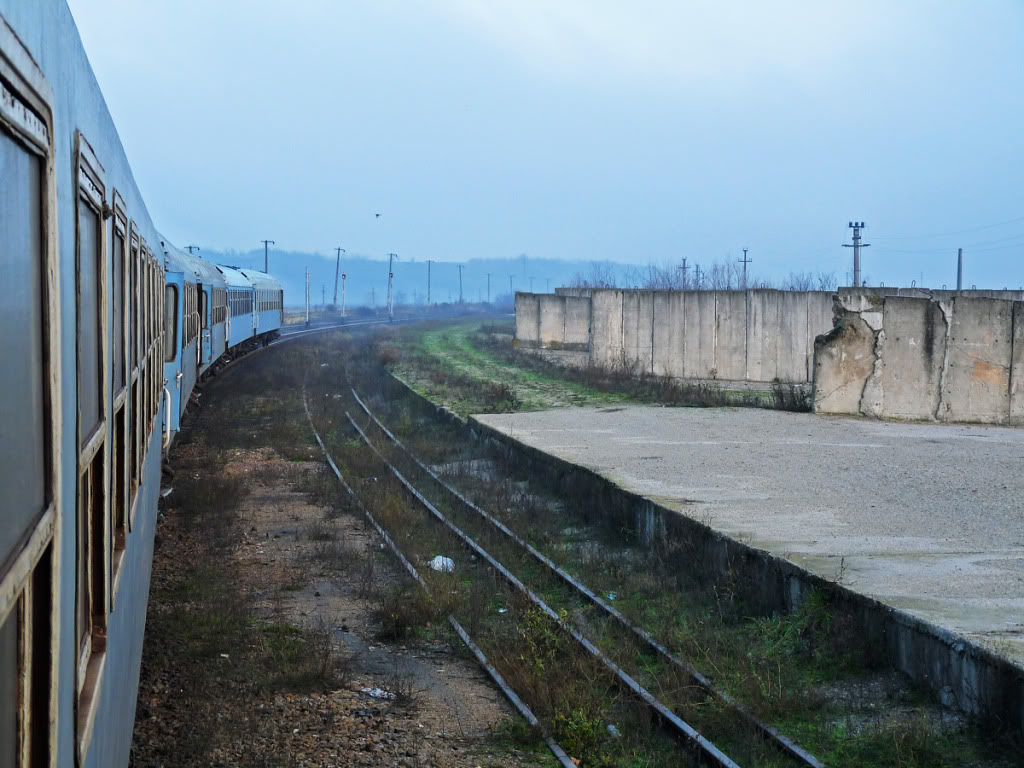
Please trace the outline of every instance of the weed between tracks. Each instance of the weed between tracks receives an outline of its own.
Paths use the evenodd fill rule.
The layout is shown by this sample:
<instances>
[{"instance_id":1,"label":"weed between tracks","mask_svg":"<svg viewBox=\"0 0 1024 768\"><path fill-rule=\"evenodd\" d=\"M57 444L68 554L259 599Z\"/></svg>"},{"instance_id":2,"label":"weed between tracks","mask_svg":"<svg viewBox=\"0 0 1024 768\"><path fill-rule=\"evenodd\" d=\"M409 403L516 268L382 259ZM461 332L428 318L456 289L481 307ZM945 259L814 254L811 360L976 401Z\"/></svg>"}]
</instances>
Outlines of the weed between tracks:
<instances>
[{"instance_id":1,"label":"weed between tracks","mask_svg":"<svg viewBox=\"0 0 1024 768\"><path fill-rule=\"evenodd\" d=\"M965 720L934 705L896 676L872 667L877 650L863 646L854 621L825 591L811 595L796 613L761 616L745 598L754 591L732 567L713 580L689 566L709 555L684 544L673 552L653 552L636 545L630 521L606 520L595 500L566 498L482 448L458 427L443 422L390 378L373 350L378 341L372 336L321 351L331 375L314 377L310 391L317 393L316 419L328 432L353 474L388 483L369 451L353 440L342 412L358 413L341 375L344 365L373 408L410 448L491 512L758 714L782 729L830 765L1011 765L1015 759L1014 745L1001 735L981 732ZM379 446L439 507L649 688L744 764L784 764L783 758L747 733L728 708L697 689L673 667L639 647L633 637L578 600L537 565L449 503L449 499L395 450L384 446L380 433L370 433ZM533 697L549 704L541 711L550 728L568 742L599 732L609 760L622 759L609 745L608 724L642 735L650 720L632 710L578 705L580 687L615 696L603 670L585 670L551 657L552 646L522 632L534 624L531 614L506 594L503 618L517 617L510 627L484 613L496 608L500 588L488 599L465 587L457 593L456 607L483 628L491 655L502 659L503 671ZM392 519L391 524L413 527L401 547L436 542L418 557L460 550L454 541L433 539L422 523ZM564 686L573 696L560 700L540 684L539 669L572 669ZM502 652L513 636L530 651ZM458 559L456 573L472 573L479 565ZM490 626L504 626L501 638L487 636Z\"/></svg>"},{"instance_id":2,"label":"weed between tracks","mask_svg":"<svg viewBox=\"0 0 1024 768\"><path fill-rule=\"evenodd\" d=\"M309 351L297 345L273 350L225 374L234 380L206 387L204 406L172 451L174 492L163 502L157 536L132 755L136 766L233 766L466 765L506 768L513 764L548 764L534 734L503 725L494 736L487 729L509 718L471 665L451 656L452 634L443 620L447 585L438 573L435 602L395 577L393 564L356 519L360 512L338 492L334 477L311 468L308 460L320 457L302 410L301 379ZM380 701L359 692L360 686L381 686L395 698ZM442 661L449 674L442 680L430 660ZM338 597L346 614L330 613ZM319 510L306 502L307 496L324 502Z\"/></svg>"}]
</instances>

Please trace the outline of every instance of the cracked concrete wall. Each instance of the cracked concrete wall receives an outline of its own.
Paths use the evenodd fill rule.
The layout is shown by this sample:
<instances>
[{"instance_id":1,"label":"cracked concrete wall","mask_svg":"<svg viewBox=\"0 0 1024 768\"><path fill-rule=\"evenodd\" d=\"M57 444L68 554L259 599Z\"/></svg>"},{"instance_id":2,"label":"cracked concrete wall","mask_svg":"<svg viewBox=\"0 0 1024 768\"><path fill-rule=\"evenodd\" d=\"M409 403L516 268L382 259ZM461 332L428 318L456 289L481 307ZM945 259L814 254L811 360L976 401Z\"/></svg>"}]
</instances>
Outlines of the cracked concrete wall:
<instances>
[{"instance_id":1,"label":"cracked concrete wall","mask_svg":"<svg viewBox=\"0 0 1024 768\"><path fill-rule=\"evenodd\" d=\"M1024 301L952 295L941 299L840 293L834 304L835 323L833 331L816 339L814 369L814 410L821 413L854 414L884 418L1004 424L1024 424Z\"/></svg>"}]
</instances>

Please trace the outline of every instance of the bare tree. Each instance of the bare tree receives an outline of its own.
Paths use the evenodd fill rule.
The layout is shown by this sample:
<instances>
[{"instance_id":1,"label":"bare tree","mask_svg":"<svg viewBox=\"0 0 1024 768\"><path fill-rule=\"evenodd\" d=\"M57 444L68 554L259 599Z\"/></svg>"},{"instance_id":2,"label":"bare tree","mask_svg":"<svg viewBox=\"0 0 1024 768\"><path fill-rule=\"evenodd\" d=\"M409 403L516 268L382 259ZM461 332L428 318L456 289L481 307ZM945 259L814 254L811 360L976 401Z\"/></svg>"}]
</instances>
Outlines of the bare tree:
<instances>
[{"instance_id":1,"label":"bare tree","mask_svg":"<svg viewBox=\"0 0 1024 768\"><path fill-rule=\"evenodd\" d=\"M817 290L832 292L838 288L838 278L836 272L832 271L833 272L818 272L816 276L817 286Z\"/></svg>"}]
</instances>

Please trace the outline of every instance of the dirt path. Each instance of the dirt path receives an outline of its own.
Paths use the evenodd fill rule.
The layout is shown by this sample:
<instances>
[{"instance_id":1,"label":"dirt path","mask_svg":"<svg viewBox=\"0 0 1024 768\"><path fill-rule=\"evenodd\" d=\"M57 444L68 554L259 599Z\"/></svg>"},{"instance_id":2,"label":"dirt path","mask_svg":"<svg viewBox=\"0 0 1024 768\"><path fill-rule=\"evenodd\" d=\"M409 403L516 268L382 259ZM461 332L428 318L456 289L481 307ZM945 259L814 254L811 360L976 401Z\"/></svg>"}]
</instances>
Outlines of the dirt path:
<instances>
[{"instance_id":1,"label":"dirt path","mask_svg":"<svg viewBox=\"0 0 1024 768\"><path fill-rule=\"evenodd\" d=\"M341 766L358 765L505 766L548 762L548 756L512 739L522 728L502 697L442 623L392 644L379 642L381 605L400 579L377 536L353 511L338 505L327 474L293 430L288 446L254 445L251 422L231 436L231 400L212 397L172 454L175 490L166 501L159 525L133 748L134 766ZM258 413L265 406L267 419L283 416L271 398L259 398Z\"/></svg>"}]
</instances>

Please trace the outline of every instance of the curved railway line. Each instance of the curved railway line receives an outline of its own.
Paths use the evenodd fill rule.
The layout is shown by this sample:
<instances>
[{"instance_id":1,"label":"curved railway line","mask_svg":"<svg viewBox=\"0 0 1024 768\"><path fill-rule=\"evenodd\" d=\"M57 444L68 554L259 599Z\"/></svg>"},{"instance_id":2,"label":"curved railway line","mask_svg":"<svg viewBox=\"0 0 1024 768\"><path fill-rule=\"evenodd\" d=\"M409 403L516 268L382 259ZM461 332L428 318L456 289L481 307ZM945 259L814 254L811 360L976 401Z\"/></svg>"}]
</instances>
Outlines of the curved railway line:
<instances>
[{"instance_id":1,"label":"curved railway line","mask_svg":"<svg viewBox=\"0 0 1024 768\"><path fill-rule=\"evenodd\" d=\"M369 408L353 387L351 392L358 405L377 428L421 471L428 476L458 504L477 515L531 556L576 592L637 637L644 645L685 674L697 686L725 704L764 738L798 763L813 768L823 768L823 764L816 757L771 726L757 718L732 697L715 686L712 681L670 651L647 632L632 622L619 611L481 507L444 480L400 441ZM363 430L352 422L371 449L376 450ZM389 462L389 470L397 472Z\"/></svg>"},{"instance_id":2,"label":"curved railway line","mask_svg":"<svg viewBox=\"0 0 1024 768\"><path fill-rule=\"evenodd\" d=\"M644 654L668 663L676 675L685 679L689 687L724 706L734 718L774 748L787 764L819 767L823 765L815 756L758 718L637 625L496 518L445 481L407 447L376 417L353 387L350 396L367 417L366 430L345 410L346 419L375 457L430 516L567 634L579 648L603 665L623 690L645 703L657 722L703 765L738 766L732 758L677 713L685 709L676 702L667 703L650 691L659 689L661 680L641 664L632 666L627 659L613 660L583 633L567 622L565 611L561 614L502 563L501 558L509 559L507 549L495 548L492 533L499 533L502 542L543 567L545 576L569 587L572 598L597 607L611 624L641 642ZM382 536L413 578L426 589L426 585L404 553L376 521L343 477L316 428L306 400L305 385L302 398L311 429L330 467L342 487ZM558 760L565 754L543 729L526 704L512 692L452 614L447 619L487 671L531 725L539 729ZM420 473L425 483L434 483L463 515L459 522L471 520L488 530L475 537L447 517L394 463L400 460L410 477ZM373 425L397 451L390 461L366 431Z\"/></svg>"}]
</instances>

